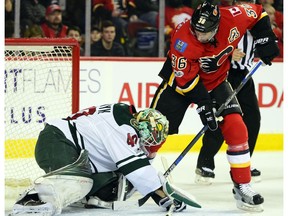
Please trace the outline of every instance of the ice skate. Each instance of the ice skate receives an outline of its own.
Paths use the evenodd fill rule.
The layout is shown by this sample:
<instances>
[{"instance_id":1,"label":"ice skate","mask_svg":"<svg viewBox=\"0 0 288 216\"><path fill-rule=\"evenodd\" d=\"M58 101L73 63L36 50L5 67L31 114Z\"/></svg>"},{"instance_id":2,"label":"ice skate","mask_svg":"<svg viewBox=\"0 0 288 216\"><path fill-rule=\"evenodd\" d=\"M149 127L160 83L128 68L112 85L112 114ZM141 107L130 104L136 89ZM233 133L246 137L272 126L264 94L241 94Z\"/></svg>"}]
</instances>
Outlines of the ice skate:
<instances>
[{"instance_id":1,"label":"ice skate","mask_svg":"<svg viewBox=\"0 0 288 216\"><path fill-rule=\"evenodd\" d=\"M261 182L261 171L255 168L250 167L252 168L250 169L251 173L251 177L253 181L253 182L258 183L256 182Z\"/></svg>"},{"instance_id":2,"label":"ice skate","mask_svg":"<svg viewBox=\"0 0 288 216\"><path fill-rule=\"evenodd\" d=\"M215 174L214 174L213 170L209 169L211 168L204 167L200 167L202 168L197 168L195 172L196 174L195 179L195 183L198 184L204 185L208 185L212 184L213 179L215 178Z\"/></svg>"},{"instance_id":3,"label":"ice skate","mask_svg":"<svg viewBox=\"0 0 288 216\"><path fill-rule=\"evenodd\" d=\"M239 209L252 212L261 212L264 210L262 204L264 202L264 198L258 193L254 191L252 189L250 184L235 184L234 182L234 187L232 191L236 200L236 204Z\"/></svg>"}]
</instances>

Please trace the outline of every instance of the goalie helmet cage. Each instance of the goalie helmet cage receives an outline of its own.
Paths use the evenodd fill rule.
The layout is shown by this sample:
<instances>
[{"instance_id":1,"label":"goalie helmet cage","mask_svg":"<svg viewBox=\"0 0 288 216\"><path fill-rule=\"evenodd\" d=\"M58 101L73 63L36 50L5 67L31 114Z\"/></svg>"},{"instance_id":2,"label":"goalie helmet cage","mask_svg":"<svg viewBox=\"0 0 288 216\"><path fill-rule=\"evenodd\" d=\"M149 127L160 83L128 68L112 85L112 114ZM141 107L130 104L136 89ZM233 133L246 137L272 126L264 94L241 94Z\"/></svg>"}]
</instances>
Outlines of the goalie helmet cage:
<instances>
[{"instance_id":1,"label":"goalie helmet cage","mask_svg":"<svg viewBox=\"0 0 288 216\"><path fill-rule=\"evenodd\" d=\"M68 38L58 39L44 38L30 39L16 38L14 39L5 39L5 62L4 83L5 135L5 201L11 198L13 203L21 191L31 184L35 178L45 173L37 166L34 156L34 149L39 132L44 128L44 123L48 120L65 117L79 110L79 62L80 50L78 42L74 39ZM6 201L5 209L9 208Z\"/></svg>"}]
</instances>

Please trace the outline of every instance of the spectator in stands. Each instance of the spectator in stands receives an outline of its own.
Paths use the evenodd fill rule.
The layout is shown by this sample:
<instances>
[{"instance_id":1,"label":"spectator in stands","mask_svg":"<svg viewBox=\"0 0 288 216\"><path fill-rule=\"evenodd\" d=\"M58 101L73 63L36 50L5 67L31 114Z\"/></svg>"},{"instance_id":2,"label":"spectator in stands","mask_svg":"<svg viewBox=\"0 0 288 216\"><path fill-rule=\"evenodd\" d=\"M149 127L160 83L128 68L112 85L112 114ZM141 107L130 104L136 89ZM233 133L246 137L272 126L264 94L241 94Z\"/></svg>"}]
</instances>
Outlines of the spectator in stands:
<instances>
[{"instance_id":1,"label":"spectator in stands","mask_svg":"<svg viewBox=\"0 0 288 216\"><path fill-rule=\"evenodd\" d=\"M22 32L26 31L24 30L26 29L33 24L42 24L45 19L45 7L37 0L22 0L21 2L20 9L21 7L20 16L20 23Z\"/></svg>"},{"instance_id":2,"label":"spectator in stands","mask_svg":"<svg viewBox=\"0 0 288 216\"><path fill-rule=\"evenodd\" d=\"M135 0L136 11L137 19L146 22L152 26L152 27L156 27L156 20L158 15L159 7L159 0Z\"/></svg>"},{"instance_id":3,"label":"spectator in stands","mask_svg":"<svg viewBox=\"0 0 288 216\"><path fill-rule=\"evenodd\" d=\"M68 26L75 26L79 27L82 33L85 32L85 9L86 1L84 0L65 0L66 2L65 8L65 12L63 11L62 17L63 15L62 21Z\"/></svg>"},{"instance_id":4,"label":"spectator in stands","mask_svg":"<svg viewBox=\"0 0 288 216\"><path fill-rule=\"evenodd\" d=\"M125 56L125 52L123 47L121 44L114 41L116 34L116 28L114 24L110 21L103 21L102 28L101 27L102 36L101 40L91 45L91 56Z\"/></svg>"},{"instance_id":5,"label":"spectator in stands","mask_svg":"<svg viewBox=\"0 0 288 216\"><path fill-rule=\"evenodd\" d=\"M67 37L69 38L73 38L77 40L79 44L80 48L80 56L84 56L85 52L84 53L83 43L81 35L81 31L79 27L75 26L70 26L69 28L68 26L67 33Z\"/></svg>"},{"instance_id":6,"label":"spectator in stands","mask_svg":"<svg viewBox=\"0 0 288 216\"><path fill-rule=\"evenodd\" d=\"M14 37L14 18L13 1L11 0L5 0L5 38L9 38Z\"/></svg>"},{"instance_id":7,"label":"spectator in stands","mask_svg":"<svg viewBox=\"0 0 288 216\"><path fill-rule=\"evenodd\" d=\"M13 38L14 36L14 21L12 20L5 20L5 38Z\"/></svg>"},{"instance_id":8,"label":"spectator in stands","mask_svg":"<svg viewBox=\"0 0 288 216\"><path fill-rule=\"evenodd\" d=\"M5 0L5 19L9 18L10 19L14 19L13 15L12 17L13 13L13 4L12 0Z\"/></svg>"},{"instance_id":9,"label":"spectator in stands","mask_svg":"<svg viewBox=\"0 0 288 216\"><path fill-rule=\"evenodd\" d=\"M103 21L108 20L112 21L114 24L116 28L116 36L115 41L124 45L126 41L125 42L127 35L127 24L129 21L129 17L132 16L135 7L134 0L113 0L93 0L92 4L93 10L92 23L95 25L99 26L101 28Z\"/></svg>"},{"instance_id":10,"label":"spectator in stands","mask_svg":"<svg viewBox=\"0 0 288 216\"><path fill-rule=\"evenodd\" d=\"M183 4L188 7L193 8L192 5L193 2L195 2L195 0L183 0Z\"/></svg>"},{"instance_id":11,"label":"spectator in stands","mask_svg":"<svg viewBox=\"0 0 288 216\"><path fill-rule=\"evenodd\" d=\"M166 49L165 54L169 49L170 39L170 35L173 29L180 23L191 19L191 17L193 10L192 8L183 5L183 0L165 0L165 33ZM157 21L156 19L157 27L159 22L159 17L157 14Z\"/></svg>"},{"instance_id":12,"label":"spectator in stands","mask_svg":"<svg viewBox=\"0 0 288 216\"><path fill-rule=\"evenodd\" d=\"M273 7L276 8L274 9L283 13L283 0L274 0L274 2Z\"/></svg>"},{"instance_id":13,"label":"spectator in stands","mask_svg":"<svg viewBox=\"0 0 288 216\"><path fill-rule=\"evenodd\" d=\"M91 28L91 35L90 33L91 40L91 44L93 44L100 40L102 36L101 34L101 30L97 27L95 26Z\"/></svg>"},{"instance_id":14,"label":"spectator in stands","mask_svg":"<svg viewBox=\"0 0 288 216\"><path fill-rule=\"evenodd\" d=\"M277 25L275 19L276 21L275 15L276 11L274 7L271 4L267 3L262 5L264 6L263 7L267 13L270 19L271 25L272 28L274 33L278 39L278 44L280 51L280 55L277 57L283 57L283 32Z\"/></svg>"},{"instance_id":15,"label":"spectator in stands","mask_svg":"<svg viewBox=\"0 0 288 216\"><path fill-rule=\"evenodd\" d=\"M5 0L5 19L8 18L14 18L12 17L8 17L9 12L10 13L13 13L13 4L12 0Z\"/></svg>"},{"instance_id":16,"label":"spectator in stands","mask_svg":"<svg viewBox=\"0 0 288 216\"><path fill-rule=\"evenodd\" d=\"M60 5L60 2L58 1L64 1L62 0L37 0L46 8L51 5L54 4Z\"/></svg>"},{"instance_id":17,"label":"spectator in stands","mask_svg":"<svg viewBox=\"0 0 288 216\"><path fill-rule=\"evenodd\" d=\"M114 9L114 5L112 1L113 0L93 0L92 3L92 22L93 24L99 26L101 29L102 25L102 22L105 20L111 20L112 16L112 12Z\"/></svg>"},{"instance_id":18,"label":"spectator in stands","mask_svg":"<svg viewBox=\"0 0 288 216\"><path fill-rule=\"evenodd\" d=\"M283 30L283 13L279 11L275 10L275 22L277 25L281 30L282 32ZM258 2L264 6L264 4L269 4L274 7L273 4L274 6L274 0L258 0Z\"/></svg>"},{"instance_id":19,"label":"spectator in stands","mask_svg":"<svg viewBox=\"0 0 288 216\"><path fill-rule=\"evenodd\" d=\"M235 0L220 0L218 3L219 5L224 7L231 6L234 4Z\"/></svg>"},{"instance_id":20,"label":"spectator in stands","mask_svg":"<svg viewBox=\"0 0 288 216\"><path fill-rule=\"evenodd\" d=\"M46 8L45 22L42 24L41 25L42 30L44 33L45 37L52 38L61 38L66 37L68 26L64 25L62 22L62 11L60 6L56 4L52 4Z\"/></svg>"},{"instance_id":21,"label":"spectator in stands","mask_svg":"<svg viewBox=\"0 0 288 216\"><path fill-rule=\"evenodd\" d=\"M36 24L33 24L31 25L27 28L25 30L23 34L24 37L27 38L41 38L45 37L40 25Z\"/></svg>"}]
</instances>

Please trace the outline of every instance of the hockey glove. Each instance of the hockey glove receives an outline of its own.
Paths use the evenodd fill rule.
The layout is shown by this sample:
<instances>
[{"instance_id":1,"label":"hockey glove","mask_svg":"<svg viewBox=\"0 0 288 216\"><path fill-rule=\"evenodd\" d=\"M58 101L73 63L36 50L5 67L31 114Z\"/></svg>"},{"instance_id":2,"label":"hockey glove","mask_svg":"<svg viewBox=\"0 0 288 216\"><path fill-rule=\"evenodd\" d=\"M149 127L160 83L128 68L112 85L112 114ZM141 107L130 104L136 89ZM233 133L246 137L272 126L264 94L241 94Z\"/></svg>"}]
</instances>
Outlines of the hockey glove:
<instances>
[{"instance_id":1,"label":"hockey glove","mask_svg":"<svg viewBox=\"0 0 288 216\"><path fill-rule=\"evenodd\" d=\"M176 200L176 199L173 200L174 204L175 208L174 207L174 212L180 212L186 209L186 204L184 202Z\"/></svg>"},{"instance_id":2,"label":"hockey glove","mask_svg":"<svg viewBox=\"0 0 288 216\"><path fill-rule=\"evenodd\" d=\"M276 42L276 38L274 37L270 37L266 36L268 37L259 38L255 40L255 48L258 54L260 59L267 65L271 65L271 61L276 57L279 55L279 50L278 46Z\"/></svg>"},{"instance_id":3,"label":"hockey glove","mask_svg":"<svg viewBox=\"0 0 288 216\"><path fill-rule=\"evenodd\" d=\"M260 59L267 65L271 65L271 62L275 57L279 55L279 49L276 42L277 39L271 27L269 16L264 16L254 25L250 31L252 35L255 39L254 45Z\"/></svg>"},{"instance_id":4,"label":"hockey glove","mask_svg":"<svg viewBox=\"0 0 288 216\"><path fill-rule=\"evenodd\" d=\"M215 114L213 110L213 105L211 101L209 100L205 100L207 101L202 101L198 103L198 108L196 109L198 114L200 115L201 120L203 124L204 125L208 125L208 126L211 131L215 131L218 127L218 124L216 119Z\"/></svg>"},{"instance_id":5,"label":"hockey glove","mask_svg":"<svg viewBox=\"0 0 288 216\"><path fill-rule=\"evenodd\" d=\"M159 195L155 194L153 195L152 196L153 200L157 203L156 204L165 209L167 210L165 211L169 211L170 207L171 207L172 203L174 203L174 207L173 211L176 212L180 212L186 209L186 204L184 202L173 199L173 200L166 196L167 197L161 198Z\"/></svg>"}]
</instances>

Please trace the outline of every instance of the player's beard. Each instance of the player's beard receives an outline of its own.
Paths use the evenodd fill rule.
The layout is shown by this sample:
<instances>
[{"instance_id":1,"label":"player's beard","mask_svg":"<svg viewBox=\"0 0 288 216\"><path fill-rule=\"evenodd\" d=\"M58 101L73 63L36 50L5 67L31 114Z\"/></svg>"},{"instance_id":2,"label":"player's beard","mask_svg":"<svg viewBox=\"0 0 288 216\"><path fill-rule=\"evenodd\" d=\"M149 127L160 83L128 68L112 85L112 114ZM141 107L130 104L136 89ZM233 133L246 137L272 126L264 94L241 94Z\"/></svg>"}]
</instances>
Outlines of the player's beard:
<instances>
[{"instance_id":1,"label":"player's beard","mask_svg":"<svg viewBox=\"0 0 288 216\"><path fill-rule=\"evenodd\" d=\"M61 24L62 20L56 17L53 21L52 23L53 25L57 25Z\"/></svg>"}]
</instances>

